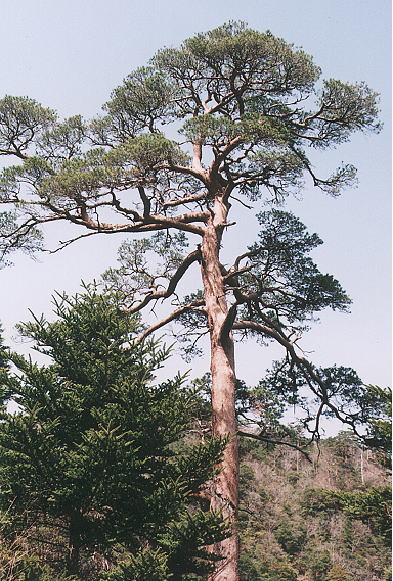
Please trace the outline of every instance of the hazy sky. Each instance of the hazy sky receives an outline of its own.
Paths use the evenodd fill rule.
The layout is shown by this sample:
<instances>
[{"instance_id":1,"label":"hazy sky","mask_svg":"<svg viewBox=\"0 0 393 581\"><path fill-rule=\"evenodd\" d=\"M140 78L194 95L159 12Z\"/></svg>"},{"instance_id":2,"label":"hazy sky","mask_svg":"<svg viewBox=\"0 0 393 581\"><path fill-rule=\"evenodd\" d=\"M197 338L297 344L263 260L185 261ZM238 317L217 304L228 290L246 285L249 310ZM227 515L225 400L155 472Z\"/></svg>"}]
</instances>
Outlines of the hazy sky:
<instances>
[{"instance_id":1,"label":"hazy sky","mask_svg":"<svg viewBox=\"0 0 393 581\"><path fill-rule=\"evenodd\" d=\"M7 94L29 96L54 109L62 116L80 113L87 117L96 115L112 91L133 68L142 65L161 47L179 44L184 38L217 26L228 20L246 20L251 27L262 31L269 30L313 55L325 78L337 78L347 82L364 81L381 95L382 118L386 127L380 135L360 135L332 153L321 153L316 161L321 173L327 173L342 161L354 163L359 169L359 186L336 199L326 197L318 190L306 190L301 201L291 201L290 206L312 231L316 231L326 243L314 255L322 271L335 274L354 301L351 314L326 313L303 343L316 363L331 365L335 363L354 367L365 382L383 385L390 384L390 163L390 0L346 0L199 0L196 4L176 0L158 1L111 0L19 0L3 2L0 26L0 96ZM113 236L102 238L94 237L56 254L40 256L38 263L21 254L15 255L14 266L0 271L0 318L9 338L14 335L13 324L29 317L28 310L48 313L52 290L75 292L81 279L89 281L115 262L119 238ZM245 346L238 348L238 375L252 382L256 380L269 363L269 354ZM48 231L49 241L70 238L65 228ZM239 221L239 235L246 237L247 221ZM206 362L192 362L198 373L206 370Z\"/></svg>"}]
</instances>

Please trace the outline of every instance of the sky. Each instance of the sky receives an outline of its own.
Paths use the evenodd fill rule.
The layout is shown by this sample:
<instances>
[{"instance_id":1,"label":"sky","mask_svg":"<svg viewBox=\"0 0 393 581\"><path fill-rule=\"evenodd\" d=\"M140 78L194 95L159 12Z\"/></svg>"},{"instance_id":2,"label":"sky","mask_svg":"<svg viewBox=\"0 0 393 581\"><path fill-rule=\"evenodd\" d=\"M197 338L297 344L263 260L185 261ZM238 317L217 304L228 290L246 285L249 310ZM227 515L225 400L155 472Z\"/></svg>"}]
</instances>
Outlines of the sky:
<instances>
[{"instance_id":1,"label":"sky","mask_svg":"<svg viewBox=\"0 0 393 581\"><path fill-rule=\"evenodd\" d=\"M357 135L348 143L333 152L323 152L314 160L321 174L326 174L343 160L358 167L359 185L335 200L314 189L306 189L300 200L289 200L289 206L313 232L317 232L325 244L313 254L321 270L335 275L353 300L351 314L326 312L302 342L311 359L321 365L338 364L353 367L367 384L390 385L391 357L390 223L391 219L390 194L390 29L390 0L324 0L214 0L200 0L196 4L176 0L156 1L112 0L21 0L3 3L0 27L0 98L5 94L28 96L57 111L61 117L80 113L88 118L96 115L113 90L131 70L144 64L159 48L176 45L193 34L211 29L229 20L244 20L252 29L268 30L312 54L325 78L335 78L348 82L364 81L381 95L381 117L386 127L380 135ZM115 263L119 237L90 238L58 253L41 255L35 260L19 253L14 256L14 265L0 271L0 318L9 344L16 342L16 349L27 350L17 341L14 324L29 319L29 311L49 314L53 291L77 292L81 279L89 282ZM253 345L238 345L237 375L252 383L257 381L272 358L284 355L278 348L261 351ZM47 231L49 244L68 237L67 229ZM240 217L238 235L245 240L249 233L247 218ZM208 371L206 360L192 362L193 373Z\"/></svg>"}]
</instances>

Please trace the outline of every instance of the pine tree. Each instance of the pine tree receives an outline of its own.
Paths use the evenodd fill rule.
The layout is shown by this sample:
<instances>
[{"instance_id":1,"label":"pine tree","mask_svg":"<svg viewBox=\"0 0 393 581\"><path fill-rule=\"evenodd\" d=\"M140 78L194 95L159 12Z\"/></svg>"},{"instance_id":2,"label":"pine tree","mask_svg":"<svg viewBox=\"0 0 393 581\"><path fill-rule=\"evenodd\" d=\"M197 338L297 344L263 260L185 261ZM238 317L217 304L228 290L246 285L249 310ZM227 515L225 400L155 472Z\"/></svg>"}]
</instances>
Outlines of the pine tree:
<instances>
[{"instance_id":1,"label":"pine tree","mask_svg":"<svg viewBox=\"0 0 393 581\"><path fill-rule=\"evenodd\" d=\"M27 97L5 97L0 103L0 153L16 158L19 164L4 169L0 187L2 200L11 204L13 209L0 217L3 232L1 249L5 255L16 247L34 251L42 245L40 226L46 222L66 221L82 228L81 234L62 244L97 233L147 236L122 248L123 272L127 274L127 307L133 313L161 299L171 299L175 308L142 332L140 340L174 320L186 324L188 339L198 332L210 334L212 389L212 420L214 435L229 438L211 505L224 511L233 522L233 535L221 543L220 552L227 562L215 575L216 581L236 581L238 554L236 530L238 463L234 393L236 388L234 337L258 336L262 342L276 341L284 348L292 365L325 406L327 397L324 379L295 347L310 320L323 308L346 309L350 300L333 276L320 272L307 254L320 243L292 214L276 210L257 213L262 233L253 246L241 248L229 263L224 265L223 248L235 222L232 217L236 204L255 212L251 206L283 202L288 195L301 189L304 176L317 188L334 196L355 181L356 168L344 163L331 177L318 177L309 151L331 149L348 140L355 131L378 131L378 96L363 83L350 85L337 80L319 81L320 71L309 55L271 34L251 30L243 23L230 23L186 40L179 49L169 47L158 52L148 65L131 73L104 107L104 115L86 124L78 115L58 123L55 114ZM180 281L199 264L201 290L182 298ZM150 251L162 258L162 270L153 269L155 262L143 257Z\"/></svg>"}]
</instances>

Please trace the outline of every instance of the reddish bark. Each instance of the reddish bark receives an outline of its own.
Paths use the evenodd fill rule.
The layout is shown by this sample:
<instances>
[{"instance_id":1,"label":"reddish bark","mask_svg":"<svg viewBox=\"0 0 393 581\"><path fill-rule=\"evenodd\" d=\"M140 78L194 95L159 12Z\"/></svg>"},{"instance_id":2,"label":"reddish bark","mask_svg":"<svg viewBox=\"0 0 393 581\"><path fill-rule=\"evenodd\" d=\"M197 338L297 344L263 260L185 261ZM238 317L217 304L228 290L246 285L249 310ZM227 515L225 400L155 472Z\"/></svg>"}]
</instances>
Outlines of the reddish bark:
<instances>
[{"instance_id":1,"label":"reddish bark","mask_svg":"<svg viewBox=\"0 0 393 581\"><path fill-rule=\"evenodd\" d=\"M209 578L213 581L235 581L239 579L237 570L239 551L236 524L238 497L238 451L236 434L235 397L234 347L231 334L225 331L229 310L225 295L223 276L219 259L219 253L222 231L225 224L228 209L221 198L217 197L211 217L208 222L201 247L202 263L202 274L204 289L205 307L207 311L211 345L212 407L212 421L213 435L229 439L220 468L220 472L215 479L211 508L216 511L222 511L223 515L231 523L232 535L213 547L223 558L215 573Z\"/></svg>"}]
</instances>

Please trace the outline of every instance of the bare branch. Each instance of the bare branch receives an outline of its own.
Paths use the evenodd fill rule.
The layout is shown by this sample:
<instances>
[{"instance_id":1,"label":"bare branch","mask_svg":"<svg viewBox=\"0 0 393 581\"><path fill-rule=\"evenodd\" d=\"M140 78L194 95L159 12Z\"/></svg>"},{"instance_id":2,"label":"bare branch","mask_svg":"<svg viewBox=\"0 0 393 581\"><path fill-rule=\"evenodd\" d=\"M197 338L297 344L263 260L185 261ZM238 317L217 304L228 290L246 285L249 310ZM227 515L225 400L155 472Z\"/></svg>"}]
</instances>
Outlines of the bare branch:
<instances>
[{"instance_id":1,"label":"bare branch","mask_svg":"<svg viewBox=\"0 0 393 581\"><path fill-rule=\"evenodd\" d=\"M200 253L199 249L192 252L184 259L170 279L167 289L160 291L153 291L146 295L142 301L133 307L126 309L128 313L135 313L139 311L143 308L150 302L154 300L169 298L175 291L178 283L184 275L192 263L200 259Z\"/></svg>"},{"instance_id":2,"label":"bare branch","mask_svg":"<svg viewBox=\"0 0 393 581\"><path fill-rule=\"evenodd\" d=\"M87 232L89 233L82 234L78 236L68 240L64 241L59 241L59 245L56 249L45 251L51 254L52 254L56 253L70 245L75 242L81 239L82 239L99 234L98 232Z\"/></svg>"},{"instance_id":3,"label":"bare branch","mask_svg":"<svg viewBox=\"0 0 393 581\"><path fill-rule=\"evenodd\" d=\"M170 322L177 319L181 315L186 312L198 308L203 311L200 307L204 307L204 300L198 300L190 303L186 305L181 306L166 317L157 322L146 329L139 335L133 343L133 345L138 345L146 339L150 335Z\"/></svg>"},{"instance_id":4,"label":"bare branch","mask_svg":"<svg viewBox=\"0 0 393 581\"><path fill-rule=\"evenodd\" d=\"M144 212L143 210L143 215L145 219L149 216L150 212L150 201L146 195L144 188L142 186L138 186L138 191L143 204Z\"/></svg>"},{"instance_id":5,"label":"bare branch","mask_svg":"<svg viewBox=\"0 0 393 581\"><path fill-rule=\"evenodd\" d=\"M164 208L165 207L169 207L178 206L184 204L201 201L201 200L205 200L209 196L208 192L204 192L204 193L193 195L195 196L191 196L180 198L174 198L163 203Z\"/></svg>"},{"instance_id":6,"label":"bare branch","mask_svg":"<svg viewBox=\"0 0 393 581\"><path fill-rule=\"evenodd\" d=\"M209 169L210 176L211 175L217 172L221 164L226 158L229 153L242 141L242 137L237 136L228 143L220 152L215 158L212 163Z\"/></svg>"}]
</instances>

